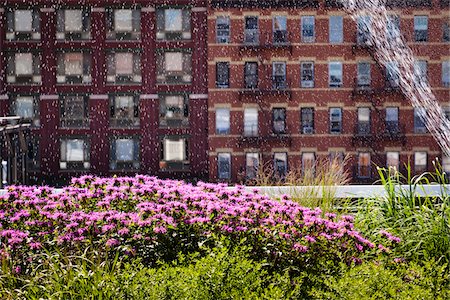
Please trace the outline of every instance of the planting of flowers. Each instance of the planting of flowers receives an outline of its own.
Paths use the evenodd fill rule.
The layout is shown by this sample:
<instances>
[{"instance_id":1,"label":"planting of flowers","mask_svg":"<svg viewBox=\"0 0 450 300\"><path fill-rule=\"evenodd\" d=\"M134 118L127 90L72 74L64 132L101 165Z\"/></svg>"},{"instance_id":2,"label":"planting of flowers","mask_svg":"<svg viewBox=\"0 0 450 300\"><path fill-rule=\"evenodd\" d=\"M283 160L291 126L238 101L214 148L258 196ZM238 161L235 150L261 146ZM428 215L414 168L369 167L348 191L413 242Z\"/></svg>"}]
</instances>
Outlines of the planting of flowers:
<instances>
[{"instance_id":1,"label":"planting of flowers","mask_svg":"<svg viewBox=\"0 0 450 300\"><path fill-rule=\"evenodd\" d=\"M376 277L363 291L372 296L380 285L384 290L395 290L406 298L412 286L426 278L431 269L440 281L431 287L425 285L417 294L431 293L430 299L438 299L444 285L449 283L445 265L434 264L409 266L398 253L403 241L389 229L370 227L370 238L359 231L352 215L301 206L285 195L278 199L272 199L255 191L249 192L243 186L229 187L224 184L199 183L195 185L173 180L163 180L149 176L138 175L134 177L101 178L88 176L72 179L71 185L56 193L51 187L11 186L0 198L0 299L7 299L261 299L341 299L333 296L348 293L353 300L360 289L347 290L352 280L364 280L365 273ZM386 274L378 279L377 273ZM406 281L410 273L415 275Z\"/></svg>"}]
</instances>

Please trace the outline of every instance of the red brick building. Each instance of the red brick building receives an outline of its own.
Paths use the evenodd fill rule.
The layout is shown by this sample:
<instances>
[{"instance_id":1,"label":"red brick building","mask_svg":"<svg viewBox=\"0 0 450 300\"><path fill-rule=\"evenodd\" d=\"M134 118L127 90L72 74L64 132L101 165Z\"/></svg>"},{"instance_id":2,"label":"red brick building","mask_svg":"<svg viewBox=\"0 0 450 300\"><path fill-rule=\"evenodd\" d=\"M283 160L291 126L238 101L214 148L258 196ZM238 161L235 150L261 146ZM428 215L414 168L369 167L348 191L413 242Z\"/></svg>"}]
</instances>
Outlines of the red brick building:
<instances>
[{"instance_id":1,"label":"red brick building","mask_svg":"<svg viewBox=\"0 0 450 300\"><path fill-rule=\"evenodd\" d=\"M398 82L397 65L393 62L385 69L372 58L371 49L366 46L364 33L355 21L336 5L336 1L211 1L208 14L209 136L209 154L210 176L211 180L239 181L244 177L254 177L258 164L270 165L281 176L291 167L309 168L313 160L322 157L350 154L349 170L354 182L373 182L376 176L374 165L400 167L410 159L415 173L433 169L432 162L436 157L443 158L445 170L450 171L450 159L442 157L441 151L410 104L397 87ZM419 80L428 80L439 102L450 116L450 83L449 1L388 1L390 7L389 34L396 34L397 27L415 53Z\"/></svg>"},{"instance_id":2,"label":"red brick building","mask_svg":"<svg viewBox=\"0 0 450 300\"><path fill-rule=\"evenodd\" d=\"M206 36L207 2L202 0L156 1L134 0L117 1L99 0L71 1L26 1L6 0L0 2L0 112L2 116L19 115L32 123L33 140L29 144L28 171L32 182L59 183L77 175L88 173L103 175L143 173L167 177L207 178L207 78L197 74L206 74ZM3 159L11 161L8 153L3 148Z\"/></svg>"}]
</instances>

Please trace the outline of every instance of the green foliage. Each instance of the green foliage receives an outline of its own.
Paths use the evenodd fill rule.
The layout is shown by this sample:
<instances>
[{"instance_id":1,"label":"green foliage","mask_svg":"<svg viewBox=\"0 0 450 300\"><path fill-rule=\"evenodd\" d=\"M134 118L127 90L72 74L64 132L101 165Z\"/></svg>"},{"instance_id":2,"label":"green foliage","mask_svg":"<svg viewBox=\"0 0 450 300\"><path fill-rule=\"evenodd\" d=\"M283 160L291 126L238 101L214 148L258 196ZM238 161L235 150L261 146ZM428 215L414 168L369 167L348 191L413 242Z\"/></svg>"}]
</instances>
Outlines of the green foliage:
<instances>
[{"instance_id":1,"label":"green foliage","mask_svg":"<svg viewBox=\"0 0 450 300\"><path fill-rule=\"evenodd\" d=\"M450 299L450 290L448 289L450 282L450 276L446 271L446 266L430 261L421 266L415 263L409 264L388 265L377 263L367 263L351 269L341 277L330 277L324 281L328 289L316 290L312 293L316 299L337 299L342 300L347 299L351 300L356 299L396 299L400 300L417 299L428 299L433 300L446 299Z\"/></svg>"}]
</instances>

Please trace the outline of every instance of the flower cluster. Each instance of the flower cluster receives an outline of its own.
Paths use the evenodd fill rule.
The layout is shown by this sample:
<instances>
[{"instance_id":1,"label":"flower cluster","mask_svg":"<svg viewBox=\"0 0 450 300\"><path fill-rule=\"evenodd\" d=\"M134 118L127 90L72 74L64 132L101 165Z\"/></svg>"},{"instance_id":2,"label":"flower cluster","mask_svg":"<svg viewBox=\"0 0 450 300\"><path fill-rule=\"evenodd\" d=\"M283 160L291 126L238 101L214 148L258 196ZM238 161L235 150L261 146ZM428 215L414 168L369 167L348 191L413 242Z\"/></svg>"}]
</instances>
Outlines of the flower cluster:
<instances>
[{"instance_id":1,"label":"flower cluster","mask_svg":"<svg viewBox=\"0 0 450 300\"><path fill-rule=\"evenodd\" d=\"M354 230L353 217L349 216L338 217L334 214L323 214L321 210L305 208L283 196L279 201L257 193L246 191L243 186L229 187L224 184L199 183L194 185L174 180L162 180L149 176L138 175L134 177L104 178L85 176L73 179L71 185L56 194L50 187L31 187L17 186L9 187L7 193L0 198L0 255L7 257L25 258L27 254L57 247L70 251L75 251L92 245L99 249L119 251L127 255L141 255L151 259L158 259L170 252L199 249L203 243L219 238L225 238L235 242L243 240L259 255L299 258L309 254L312 258L322 254L351 260L369 249L377 249L373 243Z\"/></svg>"}]
</instances>

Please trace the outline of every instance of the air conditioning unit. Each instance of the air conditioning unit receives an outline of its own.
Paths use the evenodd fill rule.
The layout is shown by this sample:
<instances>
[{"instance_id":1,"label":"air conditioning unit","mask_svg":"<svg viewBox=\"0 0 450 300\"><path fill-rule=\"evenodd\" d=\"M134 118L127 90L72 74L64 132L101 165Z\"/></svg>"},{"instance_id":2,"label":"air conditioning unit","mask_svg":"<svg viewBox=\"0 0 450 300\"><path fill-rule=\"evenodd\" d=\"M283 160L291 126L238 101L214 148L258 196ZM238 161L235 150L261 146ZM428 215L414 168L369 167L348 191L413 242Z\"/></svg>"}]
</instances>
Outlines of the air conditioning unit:
<instances>
[{"instance_id":1,"label":"air conditioning unit","mask_svg":"<svg viewBox=\"0 0 450 300\"><path fill-rule=\"evenodd\" d=\"M307 88L313 88L314 86L314 82L312 81L302 81L302 87Z\"/></svg>"},{"instance_id":2,"label":"air conditioning unit","mask_svg":"<svg viewBox=\"0 0 450 300\"><path fill-rule=\"evenodd\" d=\"M314 128L310 126L306 126L308 127L303 127L303 134L313 134L314 132Z\"/></svg>"}]
</instances>

